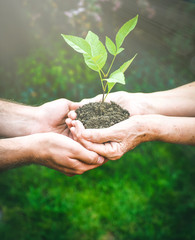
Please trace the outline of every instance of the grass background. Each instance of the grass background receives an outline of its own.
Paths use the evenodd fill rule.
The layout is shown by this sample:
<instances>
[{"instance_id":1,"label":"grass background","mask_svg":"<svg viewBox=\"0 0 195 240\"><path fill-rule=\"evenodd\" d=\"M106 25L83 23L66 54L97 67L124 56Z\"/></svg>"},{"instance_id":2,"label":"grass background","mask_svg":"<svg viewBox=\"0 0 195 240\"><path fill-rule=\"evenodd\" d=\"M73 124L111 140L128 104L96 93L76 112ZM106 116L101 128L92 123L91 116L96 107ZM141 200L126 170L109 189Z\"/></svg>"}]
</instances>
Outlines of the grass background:
<instances>
[{"instance_id":1,"label":"grass background","mask_svg":"<svg viewBox=\"0 0 195 240\"><path fill-rule=\"evenodd\" d=\"M194 171L195 148L191 146L186 146L155 142L142 144L132 151L125 154L119 161L110 161L102 167L73 178L69 178L53 170L38 166L27 166L0 173L0 239L7 240L17 239L26 240L64 239L69 240L141 240L190 240L195 239L195 216ZM70 19L63 13L77 8L79 1L54 1L50 0L46 2L21 0L16 3L12 0L6 2L0 0L0 7L3 11L0 15L0 21L2 32L0 42L0 97L32 105L37 105L60 97L64 97L76 101L86 97L92 97L101 92L101 87L96 75L84 65L82 57L72 51L61 39L60 33L74 34L78 36L84 36L89 29L100 35L102 40L105 34L113 39L117 30L125 21L139 13L139 21L137 27L128 38L124 44L126 52L122 53L117 62L116 67L133 56L137 51L138 55L126 74L126 86L116 86L114 91L123 90L130 92L149 92L170 89L194 81L194 39L195 33L194 22L194 14L195 6L193 1L156 1L152 0L134 1L119 1L122 6L113 12L114 1L84 1L85 12L75 16ZM95 21L93 14L98 14L100 21Z\"/></svg>"}]
</instances>

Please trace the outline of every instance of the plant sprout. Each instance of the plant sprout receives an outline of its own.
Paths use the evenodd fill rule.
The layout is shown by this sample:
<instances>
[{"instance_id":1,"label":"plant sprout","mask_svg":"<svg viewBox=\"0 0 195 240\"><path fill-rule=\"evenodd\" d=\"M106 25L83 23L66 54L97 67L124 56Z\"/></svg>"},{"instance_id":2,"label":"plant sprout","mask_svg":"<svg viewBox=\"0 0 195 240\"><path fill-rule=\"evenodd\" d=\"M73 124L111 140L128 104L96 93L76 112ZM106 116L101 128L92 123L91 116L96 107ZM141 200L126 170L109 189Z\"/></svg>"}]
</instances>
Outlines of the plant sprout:
<instances>
[{"instance_id":1,"label":"plant sprout","mask_svg":"<svg viewBox=\"0 0 195 240\"><path fill-rule=\"evenodd\" d=\"M125 49L121 47L124 41L127 36L135 27L138 19L138 15L132 19L128 21L121 27L116 35L115 43L108 37L106 37L106 43L107 50L99 38L96 34L91 31L89 31L85 39L78 37L70 35L66 35L62 34L62 36L67 43L76 51L83 54L84 60L87 66L93 70L99 73L99 75L101 82L103 93L102 102L104 102L107 96L110 92L116 83L125 84L125 78L124 73L133 61L137 54L131 59L126 62L118 69L110 74L112 67L117 55L121 53ZM105 65L107 60L107 51L112 55L113 55L113 59L111 64L106 73L102 70Z\"/></svg>"}]
</instances>

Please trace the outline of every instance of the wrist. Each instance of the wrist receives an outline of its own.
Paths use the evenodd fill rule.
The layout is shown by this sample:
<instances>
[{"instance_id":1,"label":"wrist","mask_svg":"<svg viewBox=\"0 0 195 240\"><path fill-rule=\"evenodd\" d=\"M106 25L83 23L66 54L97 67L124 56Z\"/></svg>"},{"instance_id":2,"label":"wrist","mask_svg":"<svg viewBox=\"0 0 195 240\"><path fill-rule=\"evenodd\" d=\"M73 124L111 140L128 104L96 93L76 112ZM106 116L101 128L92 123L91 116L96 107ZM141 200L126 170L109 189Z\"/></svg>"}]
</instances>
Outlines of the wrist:
<instances>
[{"instance_id":1,"label":"wrist","mask_svg":"<svg viewBox=\"0 0 195 240\"><path fill-rule=\"evenodd\" d=\"M135 121L137 132L139 132L139 137L140 137L142 142L157 141L161 141L162 138L165 133L165 129L163 129L163 124L165 121L164 116L153 114L147 114L145 115L137 115L132 117Z\"/></svg>"},{"instance_id":2,"label":"wrist","mask_svg":"<svg viewBox=\"0 0 195 240\"><path fill-rule=\"evenodd\" d=\"M141 93L127 93L127 100L129 107L131 111L130 113L132 117L134 115L138 115L155 114L156 112L156 110L154 104L154 98L152 94L148 93L143 93L139 92Z\"/></svg>"},{"instance_id":3,"label":"wrist","mask_svg":"<svg viewBox=\"0 0 195 240\"><path fill-rule=\"evenodd\" d=\"M15 137L24 136L28 135L32 133L32 130L36 124L37 120L36 107L33 107L20 104L12 103L13 102L0 101L0 136L5 137Z\"/></svg>"},{"instance_id":4,"label":"wrist","mask_svg":"<svg viewBox=\"0 0 195 240\"><path fill-rule=\"evenodd\" d=\"M0 165L0 169L5 169L12 168L18 166L27 165L33 163L32 144L29 136L25 137L19 137L4 139L0 140L0 160L1 158Z\"/></svg>"},{"instance_id":5,"label":"wrist","mask_svg":"<svg viewBox=\"0 0 195 240\"><path fill-rule=\"evenodd\" d=\"M51 138L53 141L53 137L51 137L49 136L53 133L36 133L38 134L33 134L26 137L28 139L26 147L28 150L30 160L29 160L31 163L45 165L43 164L47 159L48 161L48 155L50 143Z\"/></svg>"},{"instance_id":6,"label":"wrist","mask_svg":"<svg viewBox=\"0 0 195 240\"><path fill-rule=\"evenodd\" d=\"M33 123L31 127L31 131L30 134L34 134L43 133L49 132L51 130L48 126L48 121L44 121L48 118L47 113L45 113L44 109L40 106L36 107L35 107Z\"/></svg>"}]
</instances>

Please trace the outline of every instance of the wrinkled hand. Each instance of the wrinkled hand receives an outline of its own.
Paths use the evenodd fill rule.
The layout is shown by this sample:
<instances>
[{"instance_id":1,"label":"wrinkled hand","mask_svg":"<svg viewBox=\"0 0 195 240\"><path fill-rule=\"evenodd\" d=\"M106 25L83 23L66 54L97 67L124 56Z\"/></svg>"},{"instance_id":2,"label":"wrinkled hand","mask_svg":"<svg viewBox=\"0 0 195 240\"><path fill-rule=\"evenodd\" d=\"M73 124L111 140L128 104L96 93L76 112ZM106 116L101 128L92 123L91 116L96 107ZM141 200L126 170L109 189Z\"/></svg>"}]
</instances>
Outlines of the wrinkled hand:
<instances>
[{"instance_id":1,"label":"wrinkled hand","mask_svg":"<svg viewBox=\"0 0 195 240\"><path fill-rule=\"evenodd\" d=\"M147 109L147 102L146 95L142 93L130 93L123 91L118 91L120 92L109 93L109 94L106 99L106 102L110 102L112 101L118 104L123 108L129 111L130 115L130 116L139 115L148 114ZM98 102L102 101L102 94L100 95L95 96L97 97L87 99L83 99L80 103L76 103L76 108L80 107L91 102ZM71 128L71 122L76 119L76 114L74 110L72 110L68 115L68 119L66 122L69 128Z\"/></svg>"},{"instance_id":2,"label":"wrinkled hand","mask_svg":"<svg viewBox=\"0 0 195 240\"><path fill-rule=\"evenodd\" d=\"M80 104L69 101L69 100L64 99L59 99L54 101L46 103L38 107L37 106L37 111L38 125L33 129L33 133L46 132L54 132L62 134L66 136L71 137L71 136L70 132L65 122L69 112L78 108Z\"/></svg>"},{"instance_id":3,"label":"wrinkled hand","mask_svg":"<svg viewBox=\"0 0 195 240\"><path fill-rule=\"evenodd\" d=\"M127 151L131 150L141 143L150 140L145 129L148 129L144 125L144 121L142 121L143 116L133 116L128 119L108 128L100 129L85 129L83 125L80 121L76 120L71 122L72 126L70 129L74 139L80 143L86 148L97 153L102 156L106 157L108 159L112 160L116 160L122 157Z\"/></svg>"},{"instance_id":4,"label":"wrinkled hand","mask_svg":"<svg viewBox=\"0 0 195 240\"><path fill-rule=\"evenodd\" d=\"M63 173L68 176L72 176L78 174L82 174L87 171L98 167L104 163L104 158L99 156L97 153L88 150L81 145L77 142L67 137L60 134L54 133L41 133L39 134L34 134L29 136L30 142L29 144L32 152L33 163L40 164L50 168L54 169Z\"/></svg>"},{"instance_id":5,"label":"wrinkled hand","mask_svg":"<svg viewBox=\"0 0 195 240\"><path fill-rule=\"evenodd\" d=\"M112 101L116 103L122 107L123 108L129 111L130 115L132 116L136 115L140 115L145 114L145 100L146 102L145 95L142 93L130 93L123 91L117 91L119 92L109 93L106 99L106 102L110 102ZM78 104L81 106L90 102L100 102L102 99L102 94L100 94L93 98L88 99L84 99Z\"/></svg>"}]
</instances>

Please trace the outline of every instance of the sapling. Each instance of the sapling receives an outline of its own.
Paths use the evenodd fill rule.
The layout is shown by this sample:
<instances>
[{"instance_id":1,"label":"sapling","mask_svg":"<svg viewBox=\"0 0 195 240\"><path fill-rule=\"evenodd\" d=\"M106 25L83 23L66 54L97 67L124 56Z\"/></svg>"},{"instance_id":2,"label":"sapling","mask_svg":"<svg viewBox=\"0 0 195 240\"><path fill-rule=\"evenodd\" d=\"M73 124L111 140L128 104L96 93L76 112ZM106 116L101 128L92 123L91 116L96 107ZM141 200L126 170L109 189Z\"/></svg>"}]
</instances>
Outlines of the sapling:
<instances>
[{"instance_id":1,"label":"sapling","mask_svg":"<svg viewBox=\"0 0 195 240\"><path fill-rule=\"evenodd\" d=\"M125 62L121 67L110 74L112 68L116 58L118 54L125 50L121 47L124 41L127 36L135 27L138 19L138 15L132 19L131 19L124 24L119 30L116 35L115 43L108 37L106 35L106 43L105 41L106 49L105 47L96 34L91 31L89 31L85 39L78 37L70 35L66 35L62 34L62 36L67 43L76 51L83 54L84 60L87 66L93 70L99 73L99 76L101 81L102 89L103 93L102 102L104 102L106 98L116 83L125 84L125 78L124 73L133 61L137 54L131 59ZM103 67L105 66L107 59L107 50L112 56L113 54L113 59L107 71L108 72L104 72Z\"/></svg>"}]
</instances>

